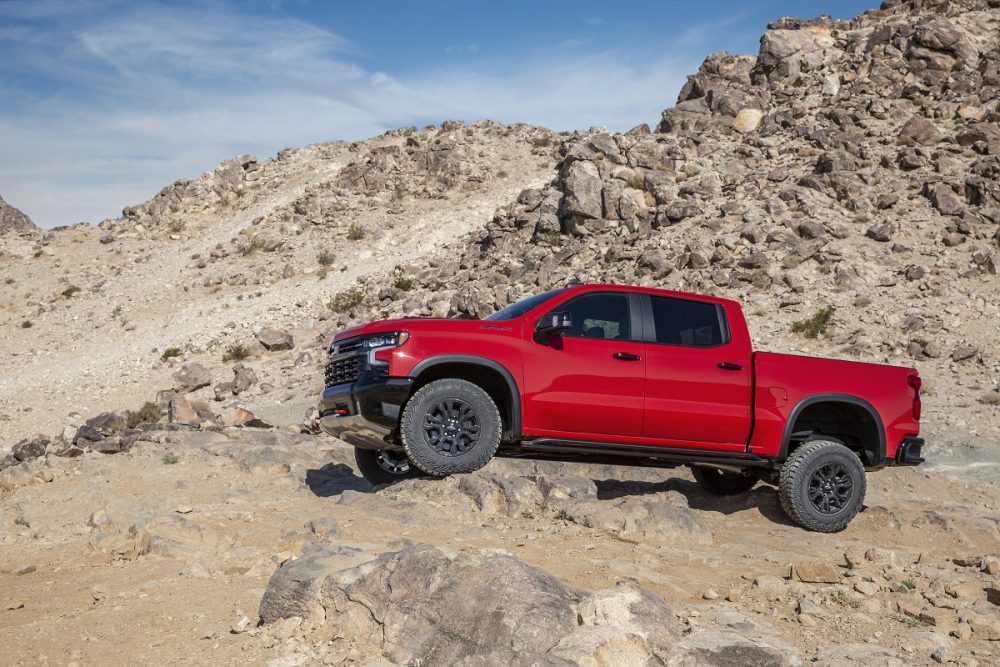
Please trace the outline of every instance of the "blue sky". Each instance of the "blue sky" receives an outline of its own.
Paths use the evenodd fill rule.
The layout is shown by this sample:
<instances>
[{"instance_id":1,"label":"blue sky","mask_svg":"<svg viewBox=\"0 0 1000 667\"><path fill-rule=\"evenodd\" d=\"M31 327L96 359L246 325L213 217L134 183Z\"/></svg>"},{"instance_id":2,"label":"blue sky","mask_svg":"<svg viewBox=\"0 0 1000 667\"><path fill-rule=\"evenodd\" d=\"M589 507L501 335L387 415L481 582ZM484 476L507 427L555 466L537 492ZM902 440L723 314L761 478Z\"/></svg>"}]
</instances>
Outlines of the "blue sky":
<instances>
[{"instance_id":1,"label":"blue sky","mask_svg":"<svg viewBox=\"0 0 1000 667\"><path fill-rule=\"evenodd\" d=\"M662 109L672 104L683 81L709 52L755 53L767 22L784 15L814 16L825 11L843 19L877 6L876 0L778 0L681 3L638 0L627 3L559 0L527 2L310 2L306 0L165 2L110 0L0 0L0 195L45 227L115 217L123 206L139 203L178 178L194 178L229 156L250 151L263 160L282 148L338 139L360 139L399 126L439 123L444 119L522 121L567 131L601 125L620 131L642 122L655 123Z\"/></svg>"}]
</instances>

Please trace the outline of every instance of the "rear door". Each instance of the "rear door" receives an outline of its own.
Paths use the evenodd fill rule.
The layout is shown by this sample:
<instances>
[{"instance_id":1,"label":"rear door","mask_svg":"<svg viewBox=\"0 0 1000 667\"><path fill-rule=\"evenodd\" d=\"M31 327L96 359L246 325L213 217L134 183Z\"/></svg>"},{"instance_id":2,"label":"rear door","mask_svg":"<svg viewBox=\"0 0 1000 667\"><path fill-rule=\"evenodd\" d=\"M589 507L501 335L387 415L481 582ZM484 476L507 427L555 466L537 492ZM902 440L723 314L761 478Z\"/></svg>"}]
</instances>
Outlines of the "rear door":
<instances>
[{"instance_id":1,"label":"rear door","mask_svg":"<svg viewBox=\"0 0 1000 667\"><path fill-rule=\"evenodd\" d=\"M644 346L640 339L641 313L637 295L624 292L596 291L581 294L552 307L551 312L570 312L572 319L572 329L551 339L548 345L528 340L524 357L524 430L526 434L584 440L614 440L617 436L641 437L642 427L645 365Z\"/></svg>"},{"instance_id":2,"label":"rear door","mask_svg":"<svg viewBox=\"0 0 1000 667\"><path fill-rule=\"evenodd\" d=\"M736 311L737 320L732 331L725 306L710 301L643 294L646 369L645 409L643 435L676 447L744 450L751 423L751 353L742 316Z\"/></svg>"}]
</instances>

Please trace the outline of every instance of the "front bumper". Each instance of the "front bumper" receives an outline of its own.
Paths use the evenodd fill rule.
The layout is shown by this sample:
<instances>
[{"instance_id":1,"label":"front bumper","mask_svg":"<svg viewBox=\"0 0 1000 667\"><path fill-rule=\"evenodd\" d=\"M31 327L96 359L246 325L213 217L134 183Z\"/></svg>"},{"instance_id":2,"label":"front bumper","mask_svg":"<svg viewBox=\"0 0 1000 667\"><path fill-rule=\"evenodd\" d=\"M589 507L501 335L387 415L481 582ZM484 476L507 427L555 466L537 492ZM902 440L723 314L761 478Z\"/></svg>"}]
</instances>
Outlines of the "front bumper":
<instances>
[{"instance_id":1,"label":"front bumper","mask_svg":"<svg viewBox=\"0 0 1000 667\"><path fill-rule=\"evenodd\" d=\"M921 457L921 450L925 439L911 436L904 439L897 451L896 456L896 464L904 466L914 466L922 463L926 460Z\"/></svg>"},{"instance_id":2,"label":"front bumper","mask_svg":"<svg viewBox=\"0 0 1000 667\"><path fill-rule=\"evenodd\" d=\"M411 393L413 382L412 378L397 378L381 376L374 370L365 370L354 383L341 384L325 388L319 405L320 425L325 432L339 438L356 447L365 449L388 450L401 449L393 441L399 418L401 408Z\"/></svg>"}]
</instances>

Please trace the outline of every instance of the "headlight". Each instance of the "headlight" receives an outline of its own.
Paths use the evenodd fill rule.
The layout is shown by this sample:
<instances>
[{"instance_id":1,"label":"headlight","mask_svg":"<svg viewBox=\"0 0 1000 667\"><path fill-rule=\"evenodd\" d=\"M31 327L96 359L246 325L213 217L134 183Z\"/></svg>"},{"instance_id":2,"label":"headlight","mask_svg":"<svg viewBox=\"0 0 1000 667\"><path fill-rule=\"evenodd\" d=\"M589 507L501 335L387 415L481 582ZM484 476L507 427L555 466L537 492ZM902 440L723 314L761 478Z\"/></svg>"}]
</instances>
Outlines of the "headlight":
<instances>
[{"instance_id":1,"label":"headlight","mask_svg":"<svg viewBox=\"0 0 1000 667\"><path fill-rule=\"evenodd\" d=\"M409 336L408 332L402 331L380 334L376 334L363 340L363 345L365 349L370 350L397 347L405 343Z\"/></svg>"}]
</instances>

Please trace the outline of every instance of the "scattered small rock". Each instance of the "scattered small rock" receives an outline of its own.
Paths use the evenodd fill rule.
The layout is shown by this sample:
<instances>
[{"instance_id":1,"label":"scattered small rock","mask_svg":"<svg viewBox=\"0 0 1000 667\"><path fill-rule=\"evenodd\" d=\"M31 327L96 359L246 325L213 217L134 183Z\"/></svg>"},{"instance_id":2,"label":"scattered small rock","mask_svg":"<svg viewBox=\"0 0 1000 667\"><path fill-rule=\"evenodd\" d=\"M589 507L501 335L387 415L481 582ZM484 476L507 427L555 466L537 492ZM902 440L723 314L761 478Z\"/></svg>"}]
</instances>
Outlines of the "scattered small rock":
<instances>
[{"instance_id":1,"label":"scattered small rock","mask_svg":"<svg viewBox=\"0 0 1000 667\"><path fill-rule=\"evenodd\" d=\"M241 634L245 632L249 629L252 622L250 618L246 616L243 616L234 622L230 630L232 634Z\"/></svg>"},{"instance_id":2,"label":"scattered small rock","mask_svg":"<svg viewBox=\"0 0 1000 667\"><path fill-rule=\"evenodd\" d=\"M259 342L269 351L275 351L290 350L294 348L294 342L291 334L281 330L270 328L263 328L256 336Z\"/></svg>"}]
</instances>

